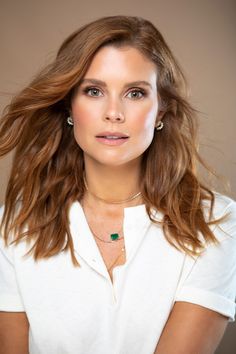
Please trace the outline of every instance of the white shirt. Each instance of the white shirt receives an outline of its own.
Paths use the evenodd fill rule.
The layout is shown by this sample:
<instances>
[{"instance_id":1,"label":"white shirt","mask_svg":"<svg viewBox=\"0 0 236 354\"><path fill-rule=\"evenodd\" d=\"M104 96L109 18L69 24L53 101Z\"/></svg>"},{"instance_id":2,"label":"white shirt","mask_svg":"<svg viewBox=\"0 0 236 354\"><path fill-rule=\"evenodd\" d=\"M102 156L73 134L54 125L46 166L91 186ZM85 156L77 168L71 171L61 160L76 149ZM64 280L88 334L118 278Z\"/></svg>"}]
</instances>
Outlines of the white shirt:
<instances>
[{"instance_id":1,"label":"white shirt","mask_svg":"<svg viewBox=\"0 0 236 354\"><path fill-rule=\"evenodd\" d=\"M124 212L124 234L127 260L126 264L115 268L113 272L114 278L112 283L96 243L90 231L81 205L77 202L73 204L70 210L70 224L76 255L81 266L76 268L72 265L70 253L63 252L49 259L35 262L32 257L22 257L28 249L23 241L17 246L4 247L0 237L0 311L25 311L30 324L29 343L31 354L153 354L159 338L175 301L186 301L206 307L229 317L229 321L234 321L236 289L236 203L227 197L216 195L215 216L220 216L230 212L228 219L221 223L220 227L213 226L215 235L220 242L220 246L208 245L203 255L192 258L177 250L167 242L160 227L149 220L144 205L128 208ZM156 219L162 218L162 214L156 213Z\"/></svg>"}]
</instances>

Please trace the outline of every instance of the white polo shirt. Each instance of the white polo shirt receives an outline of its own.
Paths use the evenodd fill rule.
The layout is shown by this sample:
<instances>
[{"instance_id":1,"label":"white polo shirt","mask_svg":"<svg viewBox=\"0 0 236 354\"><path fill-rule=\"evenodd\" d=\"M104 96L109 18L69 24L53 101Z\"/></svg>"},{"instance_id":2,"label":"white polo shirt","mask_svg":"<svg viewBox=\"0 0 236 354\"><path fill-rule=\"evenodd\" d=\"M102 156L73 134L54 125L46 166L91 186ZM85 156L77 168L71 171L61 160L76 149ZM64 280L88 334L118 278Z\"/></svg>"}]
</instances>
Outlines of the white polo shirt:
<instances>
[{"instance_id":1,"label":"white polo shirt","mask_svg":"<svg viewBox=\"0 0 236 354\"><path fill-rule=\"evenodd\" d=\"M144 205L128 208L124 212L124 234L127 257L126 265L115 267L113 285L110 279L97 245L90 231L81 205L77 202L73 204L70 210L70 223L76 255L81 266L76 268L72 264L69 252L63 252L49 259L35 262L32 257L23 257L27 250L26 243L22 242L17 246L5 248L1 237L0 268L0 311L25 311L30 324L29 345L31 354L153 354L157 343L175 301L185 301L201 305L229 317L229 321L233 321L235 314L236 280L236 203L227 197L216 195L215 216L220 216L226 213L230 213L228 220L221 224L221 228L214 226L214 233L221 243L220 246L208 245L201 256L192 258L177 250L167 242L160 227L149 220ZM157 219L162 218L161 213L156 214Z\"/></svg>"}]
</instances>

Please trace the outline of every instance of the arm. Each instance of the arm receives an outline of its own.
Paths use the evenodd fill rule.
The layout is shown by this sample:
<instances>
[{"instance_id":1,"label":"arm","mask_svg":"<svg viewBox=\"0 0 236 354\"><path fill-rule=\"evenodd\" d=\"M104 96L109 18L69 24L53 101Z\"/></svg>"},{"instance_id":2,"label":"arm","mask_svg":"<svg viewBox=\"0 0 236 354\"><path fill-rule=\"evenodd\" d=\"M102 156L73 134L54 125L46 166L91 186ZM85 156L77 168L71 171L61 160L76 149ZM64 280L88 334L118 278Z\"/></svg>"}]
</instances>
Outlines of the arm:
<instances>
[{"instance_id":1,"label":"arm","mask_svg":"<svg viewBox=\"0 0 236 354\"><path fill-rule=\"evenodd\" d=\"M13 253L13 247L5 247L3 240L0 234L0 354L29 354L28 345L28 337L29 325L20 293L16 276ZM1 215L2 210L0 210Z\"/></svg>"},{"instance_id":2,"label":"arm","mask_svg":"<svg viewBox=\"0 0 236 354\"><path fill-rule=\"evenodd\" d=\"M224 197L217 197L215 213L215 217L218 218L225 214L229 216L218 226L213 227L214 234L221 243L219 245L209 244L201 255L196 260L188 274L185 274L176 293L174 305L156 347L155 354L213 354L220 342L225 331L228 322L234 320L235 314L236 278L236 203L228 200Z\"/></svg>"},{"instance_id":3,"label":"arm","mask_svg":"<svg viewBox=\"0 0 236 354\"><path fill-rule=\"evenodd\" d=\"M175 303L162 333L154 354L213 354L218 346L223 336L228 322L228 318L216 312L195 304L180 301Z\"/></svg>"},{"instance_id":4,"label":"arm","mask_svg":"<svg viewBox=\"0 0 236 354\"><path fill-rule=\"evenodd\" d=\"M27 318L24 312L0 312L0 354L29 354L28 343L28 336L29 326Z\"/></svg>"}]
</instances>

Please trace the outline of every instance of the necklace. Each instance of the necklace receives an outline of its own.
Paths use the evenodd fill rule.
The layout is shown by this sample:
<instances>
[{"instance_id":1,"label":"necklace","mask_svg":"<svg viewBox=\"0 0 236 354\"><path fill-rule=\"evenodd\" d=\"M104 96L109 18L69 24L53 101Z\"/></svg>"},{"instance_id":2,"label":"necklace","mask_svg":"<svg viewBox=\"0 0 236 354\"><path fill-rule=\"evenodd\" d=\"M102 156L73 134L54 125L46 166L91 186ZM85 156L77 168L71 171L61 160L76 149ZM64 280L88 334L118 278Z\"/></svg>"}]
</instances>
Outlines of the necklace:
<instances>
[{"instance_id":1,"label":"necklace","mask_svg":"<svg viewBox=\"0 0 236 354\"><path fill-rule=\"evenodd\" d=\"M123 239L124 239L124 237L120 237L119 234L121 231L123 227L123 225L117 233L110 234L111 241L110 239L109 241L101 239L100 237L95 234L88 222L87 221L90 230L94 237L105 243L114 243L114 241L119 241ZM117 262L123 254L125 250L125 244L121 249L121 251L112 263L111 265L107 266L107 269L112 279L111 271L112 269L116 264ZM105 259L104 262L105 264Z\"/></svg>"},{"instance_id":2,"label":"necklace","mask_svg":"<svg viewBox=\"0 0 236 354\"><path fill-rule=\"evenodd\" d=\"M118 237L115 238L110 241L104 240L97 236L91 228L89 224L89 226L90 230L95 238L96 238L105 243L114 243L114 241L118 241L124 239L124 237L119 237L119 232L122 230L122 226L120 229L118 233L116 234L110 234L111 239L113 235L118 235ZM125 250L125 245L124 245L121 250L121 251L112 263L111 265L107 266L107 269L109 273L110 273L112 269L116 264L117 262L123 254ZM105 264L105 259L104 262Z\"/></svg>"},{"instance_id":3,"label":"necklace","mask_svg":"<svg viewBox=\"0 0 236 354\"><path fill-rule=\"evenodd\" d=\"M90 225L89 227L94 237L98 239L102 242L107 243L113 243L115 241L119 241L123 239L125 237L120 237L119 233L121 232L122 228L121 226L120 230L116 233L111 233L110 235L110 239L109 241L107 240L102 239L94 233L95 232L91 229Z\"/></svg>"},{"instance_id":4,"label":"necklace","mask_svg":"<svg viewBox=\"0 0 236 354\"><path fill-rule=\"evenodd\" d=\"M120 228L117 232L114 232L109 234L110 238L109 240L105 240L101 238L98 236L97 235L92 228L87 219L87 223L90 230L94 237L98 239L102 242L107 243L113 243L115 241L119 241L125 237L123 237L120 236L120 232L122 231L123 225L122 223L122 226ZM81 204L84 210L84 214L85 212L84 205L82 202Z\"/></svg>"},{"instance_id":5,"label":"necklace","mask_svg":"<svg viewBox=\"0 0 236 354\"><path fill-rule=\"evenodd\" d=\"M115 265L119 259L123 254L125 250L125 247L123 247L120 254L118 256L112 264L107 268L108 270L109 273L111 270Z\"/></svg>"},{"instance_id":6,"label":"necklace","mask_svg":"<svg viewBox=\"0 0 236 354\"><path fill-rule=\"evenodd\" d=\"M99 200L104 202L108 204L121 204L129 202L135 199L141 195L141 192L139 192L132 196L124 200L116 201L109 201L100 197L96 195L90 191L89 192L88 186L84 175L84 183L85 187L88 192L89 193L94 197Z\"/></svg>"}]
</instances>

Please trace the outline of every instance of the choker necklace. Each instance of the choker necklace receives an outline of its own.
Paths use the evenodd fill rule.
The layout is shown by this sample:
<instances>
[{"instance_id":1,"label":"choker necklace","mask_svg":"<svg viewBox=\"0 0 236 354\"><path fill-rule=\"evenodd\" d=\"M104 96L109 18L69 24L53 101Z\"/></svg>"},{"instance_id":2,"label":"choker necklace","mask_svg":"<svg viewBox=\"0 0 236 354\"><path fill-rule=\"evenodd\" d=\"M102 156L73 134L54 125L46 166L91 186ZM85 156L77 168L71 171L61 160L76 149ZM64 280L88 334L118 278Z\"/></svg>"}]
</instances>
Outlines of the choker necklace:
<instances>
[{"instance_id":1,"label":"choker necklace","mask_svg":"<svg viewBox=\"0 0 236 354\"><path fill-rule=\"evenodd\" d=\"M84 183L85 187L88 192L89 193L94 197L99 200L104 202L108 204L121 204L129 202L135 199L141 195L141 192L139 192L136 194L124 200L116 201L109 201L100 197L96 195L90 191L89 192L88 186L84 175Z\"/></svg>"}]
</instances>

